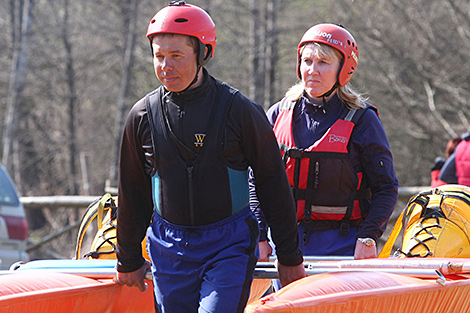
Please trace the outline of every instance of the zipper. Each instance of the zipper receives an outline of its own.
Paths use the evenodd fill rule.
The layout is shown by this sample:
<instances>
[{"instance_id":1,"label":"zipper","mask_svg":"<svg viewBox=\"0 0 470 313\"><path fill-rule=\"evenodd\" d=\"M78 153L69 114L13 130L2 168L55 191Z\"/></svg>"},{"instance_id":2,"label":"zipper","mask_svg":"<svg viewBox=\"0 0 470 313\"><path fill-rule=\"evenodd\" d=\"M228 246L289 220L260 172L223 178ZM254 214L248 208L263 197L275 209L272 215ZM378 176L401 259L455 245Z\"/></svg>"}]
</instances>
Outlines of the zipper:
<instances>
[{"instance_id":1,"label":"zipper","mask_svg":"<svg viewBox=\"0 0 470 313\"><path fill-rule=\"evenodd\" d=\"M312 202L310 203L310 207L314 202L315 204L315 197L316 189L318 189L319 181L319 160L317 159L315 160L314 171L314 178L313 189ZM307 231L305 230L302 236L302 239L304 246L307 246L307 242L308 240L307 235ZM305 214L310 214L310 217L309 215L307 220L312 221L311 213L312 215L311 208L310 209L307 213L307 209Z\"/></svg>"},{"instance_id":2,"label":"zipper","mask_svg":"<svg viewBox=\"0 0 470 313\"><path fill-rule=\"evenodd\" d=\"M188 184L189 202L189 209L191 225L194 226L195 224L195 220L194 203L193 184L193 166L188 166L187 169Z\"/></svg>"},{"instance_id":3,"label":"zipper","mask_svg":"<svg viewBox=\"0 0 470 313\"><path fill-rule=\"evenodd\" d=\"M319 180L319 160L317 159L315 163L315 176L314 185L314 189L317 189L318 188Z\"/></svg>"}]
</instances>

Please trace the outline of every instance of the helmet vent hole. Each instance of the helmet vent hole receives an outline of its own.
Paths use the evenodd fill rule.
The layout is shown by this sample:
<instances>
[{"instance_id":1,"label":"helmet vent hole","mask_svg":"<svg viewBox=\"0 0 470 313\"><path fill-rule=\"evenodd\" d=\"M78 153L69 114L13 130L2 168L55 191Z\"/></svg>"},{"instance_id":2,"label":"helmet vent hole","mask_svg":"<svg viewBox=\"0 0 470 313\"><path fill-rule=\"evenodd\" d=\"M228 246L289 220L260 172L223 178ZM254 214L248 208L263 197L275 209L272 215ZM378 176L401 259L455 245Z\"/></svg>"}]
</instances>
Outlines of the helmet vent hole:
<instances>
[{"instance_id":1,"label":"helmet vent hole","mask_svg":"<svg viewBox=\"0 0 470 313\"><path fill-rule=\"evenodd\" d=\"M188 22L188 19L183 18L182 18L175 19L175 22L178 23L183 23Z\"/></svg>"},{"instance_id":2,"label":"helmet vent hole","mask_svg":"<svg viewBox=\"0 0 470 313\"><path fill-rule=\"evenodd\" d=\"M348 45L351 45L351 41L349 40L347 40Z\"/></svg>"},{"instance_id":3,"label":"helmet vent hole","mask_svg":"<svg viewBox=\"0 0 470 313\"><path fill-rule=\"evenodd\" d=\"M156 22L155 18L154 20L153 18L150 23L153 24Z\"/></svg>"}]
</instances>

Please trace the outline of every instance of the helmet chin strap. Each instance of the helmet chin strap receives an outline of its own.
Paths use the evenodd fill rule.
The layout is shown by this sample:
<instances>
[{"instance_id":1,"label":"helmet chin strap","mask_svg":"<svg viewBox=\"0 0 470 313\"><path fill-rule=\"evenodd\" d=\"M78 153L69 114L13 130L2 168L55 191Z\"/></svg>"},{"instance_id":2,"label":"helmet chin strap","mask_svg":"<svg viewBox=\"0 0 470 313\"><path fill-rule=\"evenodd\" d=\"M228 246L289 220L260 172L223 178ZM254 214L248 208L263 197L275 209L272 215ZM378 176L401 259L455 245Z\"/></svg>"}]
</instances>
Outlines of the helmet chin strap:
<instances>
[{"instance_id":1,"label":"helmet chin strap","mask_svg":"<svg viewBox=\"0 0 470 313\"><path fill-rule=\"evenodd\" d=\"M198 81L198 74L202 66L198 64L197 66L197 70L194 78L190 84L184 89L183 90L178 92L179 93L185 92L186 91L193 85Z\"/></svg>"},{"instance_id":2,"label":"helmet chin strap","mask_svg":"<svg viewBox=\"0 0 470 313\"><path fill-rule=\"evenodd\" d=\"M344 60L341 60L340 66L337 75L337 79L335 83L330 90L321 96L323 100L323 105L326 105L326 98L330 96L339 86L340 88L339 79L341 71L342 68L344 64ZM339 26L343 27L340 25L339 25Z\"/></svg>"},{"instance_id":3,"label":"helmet chin strap","mask_svg":"<svg viewBox=\"0 0 470 313\"><path fill-rule=\"evenodd\" d=\"M205 45L199 41L197 56L197 68L195 76L193 80L186 88L179 92L184 92L187 90L198 81L198 76L199 72L203 65L207 64L208 61L210 57L211 52L211 48L212 49L210 45L207 46L208 50L207 52L205 51L206 45Z\"/></svg>"},{"instance_id":4,"label":"helmet chin strap","mask_svg":"<svg viewBox=\"0 0 470 313\"><path fill-rule=\"evenodd\" d=\"M321 98L322 96L323 105L326 105L327 104L326 99L328 97L339 87L339 83L337 82L335 82L335 83L329 91L320 96Z\"/></svg>"}]
</instances>

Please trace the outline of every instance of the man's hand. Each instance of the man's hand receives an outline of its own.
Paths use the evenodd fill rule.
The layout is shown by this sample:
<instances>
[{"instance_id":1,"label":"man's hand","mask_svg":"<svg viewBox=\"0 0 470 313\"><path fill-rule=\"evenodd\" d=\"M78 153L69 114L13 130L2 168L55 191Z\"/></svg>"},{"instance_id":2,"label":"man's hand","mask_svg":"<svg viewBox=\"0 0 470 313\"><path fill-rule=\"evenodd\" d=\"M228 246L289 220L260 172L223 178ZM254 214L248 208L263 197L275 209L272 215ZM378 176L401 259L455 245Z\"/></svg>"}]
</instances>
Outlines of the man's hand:
<instances>
[{"instance_id":1,"label":"man's hand","mask_svg":"<svg viewBox=\"0 0 470 313\"><path fill-rule=\"evenodd\" d=\"M304 264L302 263L296 266L289 266L283 265L278 262L277 263L277 259L275 263L278 271L279 277L280 282L282 286L285 286L294 281L300 279L307 276L305 271Z\"/></svg>"},{"instance_id":2,"label":"man's hand","mask_svg":"<svg viewBox=\"0 0 470 313\"><path fill-rule=\"evenodd\" d=\"M272 247L271 246L268 242L269 241L261 241L258 243L259 249L259 262L268 262L269 260L269 256L271 256L273 251Z\"/></svg>"},{"instance_id":3,"label":"man's hand","mask_svg":"<svg viewBox=\"0 0 470 313\"><path fill-rule=\"evenodd\" d=\"M145 277L147 270L149 270L151 266L149 262L146 259L143 266L137 270L133 272L125 273L117 272L116 276L113 280L122 286L137 287L142 292L146 291L149 285L145 281Z\"/></svg>"},{"instance_id":4,"label":"man's hand","mask_svg":"<svg viewBox=\"0 0 470 313\"><path fill-rule=\"evenodd\" d=\"M356 242L356 245L354 255L354 259L358 260L361 259L376 258L377 256L376 246L375 243L369 247L358 239Z\"/></svg>"}]
</instances>

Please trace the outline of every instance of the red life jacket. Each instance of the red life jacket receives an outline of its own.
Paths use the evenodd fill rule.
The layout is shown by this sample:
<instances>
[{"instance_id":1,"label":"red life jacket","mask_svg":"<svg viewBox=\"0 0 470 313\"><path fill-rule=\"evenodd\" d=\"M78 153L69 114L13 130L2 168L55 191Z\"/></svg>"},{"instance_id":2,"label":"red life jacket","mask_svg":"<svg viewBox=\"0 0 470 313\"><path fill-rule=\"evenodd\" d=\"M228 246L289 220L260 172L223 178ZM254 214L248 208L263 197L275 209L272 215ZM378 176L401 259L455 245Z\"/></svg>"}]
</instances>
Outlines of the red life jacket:
<instances>
[{"instance_id":1,"label":"red life jacket","mask_svg":"<svg viewBox=\"0 0 470 313\"><path fill-rule=\"evenodd\" d=\"M349 158L348 145L354 126L366 109L350 110L347 115L337 120L317 142L305 149L300 149L296 147L293 134L293 119L294 103L284 99L280 106L280 110L274 126L274 130L286 165L286 171L289 182L292 187L297 209L297 219L310 228L316 230L340 228L341 233L347 234L350 226L358 226L367 213L358 200L370 199L370 188L362 188L362 173L355 170Z\"/></svg>"},{"instance_id":2,"label":"red life jacket","mask_svg":"<svg viewBox=\"0 0 470 313\"><path fill-rule=\"evenodd\" d=\"M455 156L456 174L458 178L458 184L468 186L470 186L470 139L467 139L460 142L457 146L455 152Z\"/></svg>"}]
</instances>

